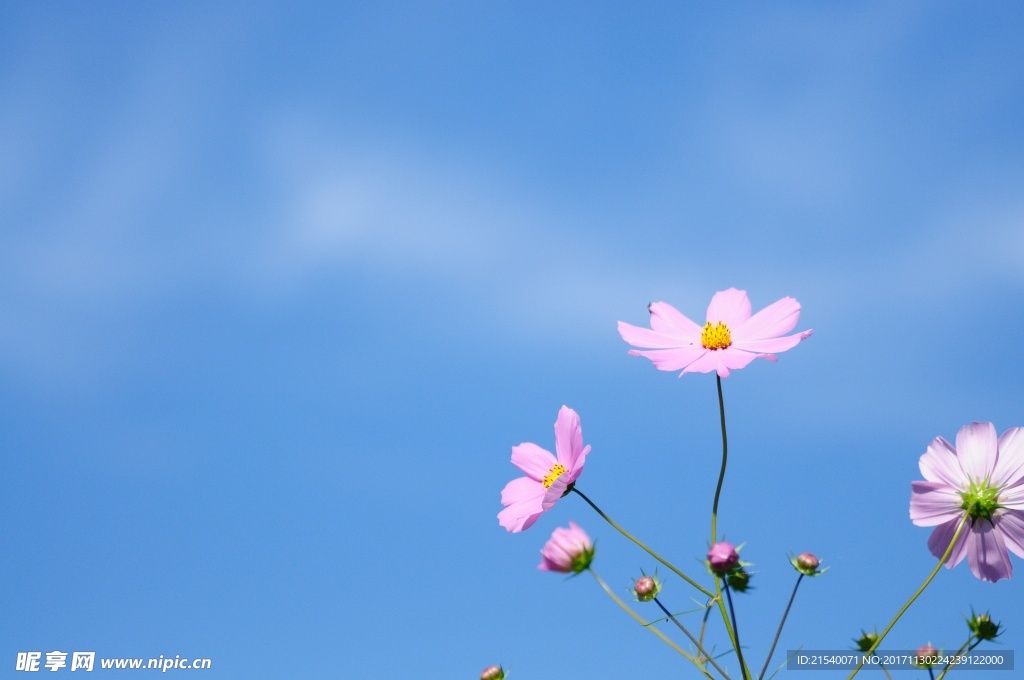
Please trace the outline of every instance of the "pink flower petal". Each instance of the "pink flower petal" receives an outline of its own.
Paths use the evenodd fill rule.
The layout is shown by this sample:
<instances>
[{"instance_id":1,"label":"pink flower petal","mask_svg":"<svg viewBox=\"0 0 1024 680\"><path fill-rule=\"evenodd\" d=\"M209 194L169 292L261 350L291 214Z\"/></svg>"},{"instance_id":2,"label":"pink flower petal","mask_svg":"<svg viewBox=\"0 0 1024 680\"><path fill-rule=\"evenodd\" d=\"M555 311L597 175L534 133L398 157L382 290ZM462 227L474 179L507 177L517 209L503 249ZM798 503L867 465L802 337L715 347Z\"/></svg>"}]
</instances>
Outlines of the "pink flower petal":
<instances>
[{"instance_id":1,"label":"pink flower petal","mask_svg":"<svg viewBox=\"0 0 1024 680\"><path fill-rule=\"evenodd\" d=\"M968 481L966 475L961 468L956 452L950 443L942 437L937 437L929 445L919 460L919 467L925 479L934 482L942 482L955 489L962 489L966 487Z\"/></svg>"},{"instance_id":2,"label":"pink flower petal","mask_svg":"<svg viewBox=\"0 0 1024 680\"><path fill-rule=\"evenodd\" d=\"M545 491L542 501L542 507L544 511L550 510L560 498L564 497L568 484L568 473L565 473L553 481L551 485Z\"/></svg>"},{"instance_id":3,"label":"pink flower petal","mask_svg":"<svg viewBox=\"0 0 1024 680\"><path fill-rule=\"evenodd\" d=\"M784 335L792 330L798 322L801 306L793 297L785 297L766 307L732 330L733 341L742 340L758 340L774 338Z\"/></svg>"},{"instance_id":4,"label":"pink flower petal","mask_svg":"<svg viewBox=\"0 0 1024 680\"><path fill-rule=\"evenodd\" d=\"M1007 547L1011 551L1020 558L1024 558L1024 513L1017 511L1006 511L996 518L996 527L1002 534Z\"/></svg>"},{"instance_id":5,"label":"pink flower petal","mask_svg":"<svg viewBox=\"0 0 1024 680\"><path fill-rule=\"evenodd\" d=\"M962 468L972 481L979 482L988 479L996 464L998 448L995 426L991 423L983 423L975 422L960 429L956 438L956 451Z\"/></svg>"},{"instance_id":6,"label":"pink flower petal","mask_svg":"<svg viewBox=\"0 0 1024 680\"><path fill-rule=\"evenodd\" d=\"M963 511L959 506L963 501L957 492L941 482L912 481L912 494L910 502L910 517L913 523L918 526L934 526L956 520L963 515Z\"/></svg>"},{"instance_id":7,"label":"pink flower petal","mask_svg":"<svg viewBox=\"0 0 1024 680\"><path fill-rule=\"evenodd\" d=\"M998 497L999 504L1003 507L1015 510L1024 510L1024 486L1020 485L1004 489L999 492Z\"/></svg>"},{"instance_id":8,"label":"pink flower petal","mask_svg":"<svg viewBox=\"0 0 1024 680\"><path fill-rule=\"evenodd\" d=\"M937 526L930 536L928 542L928 547L931 553L937 558L941 558L944 554L955 533L960 520L959 518ZM967 539L969 528L965 527L958 539L956 544L946 563L947 568L953 568L962 561L966 554L967 544Z\"/></svg>"},{"instance_id":9,"label":"pink flower petal","mask_svg":"<svg viewBox=\"0 0 1024 680\"><path fill-rule=\"evenodd\" d=\"M722 374L721 367L725 367L726 371L722 377L727 377L730 370L744 368L756 358L768 358L764 355L743 351L734 347L730 347L723 350L718 350L711 353L717 356L719 363L719 373Z\"/></svg>"},{"instance_id":10,"label":"pink flower petal","mask_svg":"<svg viewBox=\"0 0 1024 680\"><path fill-rule=\"evenodd\" d=\"M1001 534L1007 548L1019 557L1024 558L1024 512L1010 510L1012 511L1002 511L1002 513L995 517L995 524L996 528Z\"/></svg>"},{"instance_id":11,"label":"pink flower petal","mask_svg":"<svg viewBox=\"0 0 1024 680\"><path fill-rule=\"evenodd\" d=\"M1024 428L1010 428L998 438L998 460L992 474L992 481L997 484L1012 487L1016 486L1024 482Z\"/></svg>"},{"instance_id":12,"label":"pink flower petal","mask_svg":"<svg viewBox=\"0 0 1024 680\"><path fill-rule=\"evenodd\" d=\"M724 378L728 377L730 370L728 365L722 362L721 354L727 350L704 350L703 354L683 369L683 374L688 373L706 373L717 371L720 376Z\"/></svg>"},{"instance_id":13,"label":"pink flower petal","mask_svg":"<svg viewBox=\"0 0 1024 680\"><path fill-rule=\"evenodd\" d=\"M753 340L747 340L739 339L738 341L734 335L732 348L764 354L765 353L772 353L785 351L795 346L801 341L813 333L809 330L791 336Z\"/></svg>"},{"instance_id":14,"label":"pink flower petal","mask_svg":"<svg viewBox=\"0 0 1024 680\"><path fill-rule=\"evenodd\" d=\"M538 482L542 481L549 473L557 461L551 453L535 444L531 443L523 443L512 448L511 462L532 479Z\"/></svg>"},{"instance_id":15,"label":"pink flower petal","mask_svg":"<svg viewBox=\"0 0 1024 680\"><path fill-rule=\"evenodd\" d=\"M533 525L545 510L544 506L546 491L543 485L527 477L520 477L509 482L502 491L502 504L508 506L498 514L499 524L511 533L521 532Z\"/></svg>"},{"instance_id":16,"label":"pink flower petal","mask_svg":"<svg viewBox=\"0 0 1024 680\"><path fill-rule=\"evenodd\" d=\"M702 325L696 323L688 318L671 305L663 302L651 302L648 307L650 314L650 323L653 330L677 338L682 341L679 345L694 343L699 345L702 331Z\"/></svg>"},{"instance_id":17,"label":"pink flower petal","mask_svg":"<svg viewBox=\"0 0 1024 680\"><path fill-rule=\"evenodd\" d=\"M710 351L699 345L695 347L682 347L671 349L641 350L631 350L627 353L634 356L642 356L651 360L657 369L667 371L673 371L685 369Z\"/></svg>"},{"instance_id":18,"label":"pink flower petal","mask_svg":"<svg viewBox=\"0 0 1024 680\"><path fill-rule=\"evenodd\" d=\"M638 347L661 349L678 347L688 343L679 334L673 335L666 333L634 326L625 322L618 321L618 330L623 340L632 345ZM698 345L700 336L698 331L697 338Z\"/></svg>"},{"instance_id":19,"label":"pink flower petal","mask_svg":"<svg viewBox=\"0 0 1024 680\"><path fill-rule=\"evenodd\" d=\"M563 405L558 414L554 427L557 459L568 472L574 468L576 461L583 449L581 425L579 415L572 409Z\"/></svg>"},{"instance_id":20,"label":"pink flower petal","mask_svg":"<svg viewBox=\"0 0 1024 680\"><path fill-rule=\"evenodd\" d=\"M713 324L721 322L731 329L739 327L750 318L751 306L749 299L745 291L732 288L714 294L707 311L707 321Z\"/></svg>"},{"instance_id":21,"label":"pink flower petal","mask_svg":"<svg viewBox=\"0 0 1024 680\"><path fill-rule=\"evenodd\" d=\"M992 523L984 520L978 520L970 529L967 552L969 565L972 572L979 579L992 582L1012 577L1013 569L1001 532L995 529Z\"/></svg>"}]
</instances>

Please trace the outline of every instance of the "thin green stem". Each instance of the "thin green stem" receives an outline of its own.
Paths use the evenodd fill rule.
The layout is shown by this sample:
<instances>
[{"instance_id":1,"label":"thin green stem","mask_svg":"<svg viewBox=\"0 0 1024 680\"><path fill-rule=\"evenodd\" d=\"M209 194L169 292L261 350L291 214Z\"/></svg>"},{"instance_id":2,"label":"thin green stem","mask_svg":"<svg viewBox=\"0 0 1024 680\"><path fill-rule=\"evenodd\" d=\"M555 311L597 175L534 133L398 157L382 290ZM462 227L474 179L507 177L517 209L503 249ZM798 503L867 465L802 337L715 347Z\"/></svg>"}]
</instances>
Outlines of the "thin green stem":
<instances>
[{"instance_id":1,"label":"thin green stem","mask_svg":"<svg viewBox=\"0 0 1024 680\"><path fill-rule=\"evenodd\" d=\"M714 599L712 598L707 602L703 616L699 636L699 640L702 644L705 633L708 619L710 615L712 604L713 606Z\"/></svg>"},{"instance_id":2,"label":"thin green stem","mask_svg":"<svg viewBox=\"0 0 1024 680\"><path fill-rule=\"evenodd\" d=\"M721 379L716 372L716 378L722 439L722 458L720 472L717 482L713 503L711 519L711 545L717 544L717 521L718 509L725 473L727 468L728 446L724 401ZM715 595L720 613L727 633L734 648L739 651L738 641L726 609L719 581L716 577L715 582Z\"/></svg>"},{"instance_id":3,"label":"thin green stem","mask_svg":"<svg viewBox=\"0 0 1024 680\"><path fill-rule=\"evenodd\" d=\"M799 575L793 590L783 614L779 625L771 645L768 654L757 680L763 680L765 674L769 665L789 612L794 601L799 586L804 576L802 572Z\"/></svg>"},{"instance_id":4,"label":"thin green stem","mask_svg":"<svg viewBox=\"0 0 1024 680\"><path fill-rule=\"evenodd\" d=\"M661 602L656 596L653 600L666 615L694 644L704 659L706 659L726 680L730 680L728 675L715 661L702 646L700 642L677 620Z\"/></svg>"},{"instance_id":5,"label":"thin green stem","mask_svg":"<svg viewBox=\"0 0 1024 680\"><path fill-rule=\"evenodd\" d=\"M699 584L636 538L608 516L592 501L574 486L570 489L578 495L614 528L650 555L655 559L663 564L688 583L699 590L703 594L708 597L712 597L713 593Z\"/></svg>"},{"instance_id":6,"label":"thin green stem","mask_svg":"<svg viewBox=\"0 0 1024 680\"><path fill-rule=\"evenodd\" d=\"M980 644L982 640L980 638L976 639L973 633L968 639L957 651L952 657L955 658L965 653L969 653ZM948 662L947 662L941 670L937 680L942 680L952 668L952 659Z\"/></svg>"},{"instance_id":7,"label":"thin green stem","mask_svg":"<svg viewBox=\"0 0 1024 680\"><path fill-rule=\"evenodd\" d=\"M943 555L925 580L896 614L883 631L864 655L846 680L851 680L860 670L868 657L872 655L875 650L901 617L931 582L949 558L958 539L967 522L968 516L966 512L957 527L953 537Z\"/></svg>"},{"instance_id":8,"label":"thin green stem","mask_svg":"<svg viewBox=\"0 0 1024 680\"><path fill-rule=\"evenodd\" d=\"M716 372L716 378L720 416L722 440L722 457L721 466L714 497L711 519L711 545L717 544L717 517L720 497L727 465L728 451L728 445L725 415L724 401L721 378Z\"/></svg>"},{"instance_id":9,"label":"thin green stem","mask_svg":"<svg viewBox=\"0 0 1024 680\"><path fill-rule=\"evenodd\" d=\"M727 582L724 582L724 589L728 602L729 612L731 616L733 633L733 639L742 676L745 678L751 677L743 658L739 638L738 628L730 589Z\"/></svg>"},{"instance_id":10,"label":"thin green stem","mask_svg":"<svg viewBox=\"0 0 1024 680\"><path fill-rule=\"evenodd\" d=\"M713 676L706 669L697 659L677 645L654 626L648 625L644 618L638 614L617 596L592 568L588 570L597 582L610 598L643 627L657 636L670 647L697 666L707 678L714 680Z\"/></svg>"}]
</instances>

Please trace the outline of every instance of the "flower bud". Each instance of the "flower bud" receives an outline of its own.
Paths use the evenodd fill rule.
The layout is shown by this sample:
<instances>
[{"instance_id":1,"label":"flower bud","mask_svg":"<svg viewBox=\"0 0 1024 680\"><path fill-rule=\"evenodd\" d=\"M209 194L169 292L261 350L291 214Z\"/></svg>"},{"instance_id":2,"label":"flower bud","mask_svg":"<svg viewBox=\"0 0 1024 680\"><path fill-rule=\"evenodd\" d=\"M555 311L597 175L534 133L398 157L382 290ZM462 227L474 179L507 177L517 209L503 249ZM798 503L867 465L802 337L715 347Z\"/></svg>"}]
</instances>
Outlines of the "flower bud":
<instances>
[{"instance_id":1,"label":"flower bud","mask_svg":"<svg viewBox=\"0 0 1024 680\"><path fill-rule=\"evenodd\" d=\"M795 557L791 557L790 562L798 572L806 576L817 576L825 570L819 570L820 562L813 553L805 552Z\"/></svg>"},{"instance_id":2,"label":"flower bud","mask_svg":"<svg viewBox=\"0 0 1024 680\"><path fill-rule=\"evenodd\" d=\"M858 651L865 652L869 651L877 642L879 637L876 631L871 633L862 631L862 636L854 640L854 641L857 646Z\"/></svg>"},{"instance_id":3,"label":"flower bud","mask_svg":"<svg viewBox=\"0 0 1024 680\"><path fill-rule=\"evenodd\" d=\"M710 570L717 575L724 575L739 564L739 556L735 546L727 542L723 541L713 545L707 553L707 559Z\"/></svg>"},{"instance_id":4,"label":"flower bud","mask_svg":"<svg viewBox=\"0 0 1024 680\"><path fill-rule=\"evenodd\" d=\"M505 678L505 674L501 666L493 665L483 670L480 675L480 680L502 680Z\"/></svg>"},{"instance_id":5,"label":"flower bud","mask_svg":"<svg viewBox=\"0 0 1024 680\"><path fill-rule=\"evenodd\" d=\"M735 568L728 573L725 580L730 588L737 592L745 592L749 587L749 582L752 575L741 566Z\"/></svg>"},{"instance_id":6,"label":"flower bud","mask_svg":"<svg viewBox=\"0 0 1024 680\"><path fill-rule=\"evenodd\" d=\"M656 598L661 589L662 585L655 577L645 575L635 581L633 592L639 602L647 602Z\"/></svg>"},{"instance_id":7,"label":"flower bud","mask_svg":"<svg viewBox=\"0 0 1024 680\"><path fill-rule=\"evenodd\" d=\"M589 568L594 556L594 547L590 538L578 525L570 521L569 528L556 528L548 541L541 550L542 560L537 569L563 573L573 573L577 574Z\"/></svg>"},{"instance_id":8,"label":"flower bud","mask_svg":"<svg viewBox=\"0 0 1024 680\"><path fill-rule=\"evenodd\" d=\"M974 614L972 611L972 615L968 621L968 625L973 636L981 640L993 640L1001 634L1000 628L1000 624L993 622L989 614Z\"/></svg>"},{"instance_id":9,"label":"flower bud","mask_svg":"<svg viewBox=\"0 0 1024 680\"><path fill-rule=\"evenodd\" d=\"M939 651L929 643L917 649L914 661L914 665L927 669L934 667Z\"/></svg>"}]
</instances>

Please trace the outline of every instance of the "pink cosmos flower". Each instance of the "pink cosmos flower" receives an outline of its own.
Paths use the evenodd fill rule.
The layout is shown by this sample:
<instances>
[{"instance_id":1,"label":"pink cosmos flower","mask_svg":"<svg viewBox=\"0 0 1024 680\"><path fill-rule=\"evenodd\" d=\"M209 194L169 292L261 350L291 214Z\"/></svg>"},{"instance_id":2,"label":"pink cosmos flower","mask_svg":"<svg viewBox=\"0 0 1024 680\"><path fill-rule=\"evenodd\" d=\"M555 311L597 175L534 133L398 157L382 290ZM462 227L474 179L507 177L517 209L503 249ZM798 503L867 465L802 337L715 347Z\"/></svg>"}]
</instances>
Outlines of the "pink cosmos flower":
<instances>
[{"instance_id":1,"label":"pink cosmos flower","mask_svg":"<svg viewBox=\"0 0 1024 680\"><path fill-rule=\"evenodd\" d=\"M532 443L523 443L512 448L511 462L528 475L513 480L506 485L501 494L501 503L507 507L498 514L499 524L512 533L521 532L531 526L565 494L582 473L586 457L591 449L590 445L583 446L580 419L576 412L566 406L561 406L554 428L557 458L548 451Z\"/></svg>"},{"instance_id":2,"label":"pink cosmos flower","mask_svg":"<svg viewBox=\"0 0 1024 680\"><path fill-rule=\"evenodd\" d=\"M591 539L578 525L571 521L568 528L556 528L548 541L541 550L542 560L537 569L563 573L580 573L589 567L594 557L594 548Z\"/></svg>"},{"instance_id":3,"label":"pink cosmos flower","mask_svg":"<svg viewBox=\"0 0 1024 680\"><path fill-rule=\"evenodd\" d=\"M941 558L952 540L959 522L966 515L968 521L946 563L947 568L955 567L966 555L972 573L979 579L993 582L1012 576L1013 570L1008 551L1024 559L1024 428L1011 428L997 439L994 424L976 422L959 429L955 448L942 437L935 438L920 459L919 467L926 481L913 481L909 517L917 526L936 526L927 543L932 554Z\"/></svg>"},{"instance_id":4,"label":"pink cosmos flower","mask_svg":"<svg viewBox=\"0 0 1024 680\"><path fill-rule=\"evenodd\" d=\"M720 377L728 377L731 370L745 367L757 357L777 361L773 353L788 350L813 333L809 330L787 336L799 319L800 305L795 299L788 297L781 299L752 316L750 302L745 291L730 288L716 293L709 304L704 327L689 319L666 302L654 302L649 305L651 329L641 328L619 321L618 329L623 339L634 347L647 348L630 350L629 355L648 357L659 370L674 371L682 369L680 376L689 372L717 372Z\"/></svg>"}]
</instances>

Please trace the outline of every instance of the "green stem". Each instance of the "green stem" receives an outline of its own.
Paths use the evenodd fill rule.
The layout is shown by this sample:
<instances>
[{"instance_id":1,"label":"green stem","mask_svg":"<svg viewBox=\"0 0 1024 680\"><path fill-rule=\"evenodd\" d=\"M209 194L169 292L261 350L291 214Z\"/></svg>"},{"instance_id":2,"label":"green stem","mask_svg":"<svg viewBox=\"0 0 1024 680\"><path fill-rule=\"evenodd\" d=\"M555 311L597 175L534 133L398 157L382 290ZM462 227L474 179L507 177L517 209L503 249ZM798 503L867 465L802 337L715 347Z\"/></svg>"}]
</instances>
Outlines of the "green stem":
<instances>
[{"instance_id":1,"label":"green stem","mask_svg":"<svg viewBox=\"0 0 1024 680\"><path fill-rule=\"evenodd\" d=\"M863 666L867 658L872 655L874 651L901 617L931 582L949 558L968 519L967 513L965 513L958 526L951 541L941 558L925 580L896 614L874 643L866 652L861 660L848 677L847 680L851 680Z\"/></svg>"},{"instance_id":2,"label":"green stem","mask_svg":"<svg viewBox=\"0 0 1024 680\"><path fill-rule=\"evenodd\" d=\"M717 517L720 498L727 466L728 446L724 401L721 378L716 372L716 378L722 439L722 461L713 502L711 521L711 544L714 545L717 541ZM720 613L727 633L734 648L739 651L738 641L726 609L719 580L715 578L715 595Z\"/></svg>"},{"instance_id":3,"label":"green stem","mask_svg":"<svg viewBox=\"0 0 1024 680\"><path fill-rule=\"evenodd\" d=\"M724 589L728 602L729 612L731 616L732 624L733 639L742 676L745 678L752 677L748 671L743 658L739 639L738 628L730 589L727 582L724 585Z\"/></svg>"},{"instance_id":4,"label":"green stem","mask_svg":"<svg viewBox=\"0 0 1024 680\"><path fill-rule=\"evenodd\" d=\"M980 644L982 640L980 638L975 640L973 633L968 639L957 651L953 656L954 658L965 653L969 653ZM950 662L946 663L939 673L938 680L942 680L951 669L952 663L952 659Z\"/></svg>"},{"instance_id":5,"label":"green stem","mask_svg":"<svg viewBox=\"0 0 1024 680\"><path fill-rule=\"evenodd\" d=\"M644 618L639 615L616 595L591 567L588 570L608 596L628 614L645 628L657 636L664 642L677 652L697 666L707 678L714 679L698 660L680 647L666 636L659 630L653 626L647 624Z\"/></svg>"},{"instance_id":6,"label":"green stem","mask_svg":"<svg viewBox=\"0 0 1024 680\"><path fill-rule=\"evenodd\" d=\"M677 620L661 602L656 596L653 600L666 615L696 646L702 657L708 660L711 664L726 680L730 680L728 675L715 661L702 646L700 642Z\"/></svg>"},{"instance_id":7,"label":"green stem","mask_svg":"<svg viewBox=\"0 0 1024 680\"><path fill-rule=\"evenodd\" d=\"M574 486L570 489L582 498L588 504L604 519L614 528L650 555L655 559L663 564L688 583L699 590L703 594L708 597L712 597L714 594L689 577L673 565L652 550L646 545L628 532L608 516L585 495Z\"/></svg>"},{"instance_id":8,"label":"green stem","mask_svg":"<svg viewBox=\"0 0 1024 680\"><path fill-rule=\"evenodd\" d=\"M771 645L768 654L757 680L763 680L773 654L782 631L789 612L794 601L799 586L804 576L802 572L799 575L793 590L783 614L779 625Z\"/></svg>"},{"instance_id":9,"label":"green stem","mask_svg":"<svg viewBox=\"0 0 1024 680\"><path fill-rule=\"evenodd\" d=\"M716 374L722 439L722 447L723 445L721 466L713 502L711 521L711 545L717 544L717 519L719 502L725 474L727 466L728 448L725 414L724 401L722 388L721 377Z\"/></svg>"}]
</instances>

